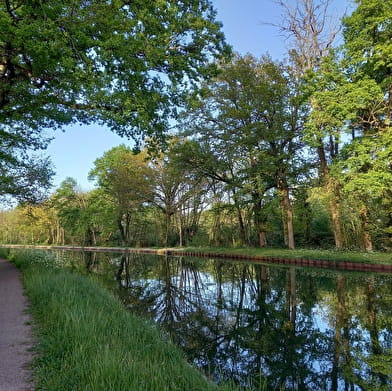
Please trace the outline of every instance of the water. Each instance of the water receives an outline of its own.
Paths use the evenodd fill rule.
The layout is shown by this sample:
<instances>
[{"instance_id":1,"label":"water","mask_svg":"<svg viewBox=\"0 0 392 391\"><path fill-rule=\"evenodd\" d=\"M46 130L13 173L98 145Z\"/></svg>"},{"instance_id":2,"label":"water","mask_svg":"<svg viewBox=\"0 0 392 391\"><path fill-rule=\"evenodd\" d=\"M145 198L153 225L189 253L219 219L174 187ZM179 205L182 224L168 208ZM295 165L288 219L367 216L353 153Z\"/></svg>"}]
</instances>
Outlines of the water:
<instances>
[{"instance_id":1,"label":"water","mask_svg":"<svg viewBox=\"0 0 392 391\"><path fill-rule=\"evenodd\" d=\"M117 292L128 309L142 316L151 318L161 327L165 335L181 347L188 359L217 382L231 380L250 390L392 390L392 275L327 271L319 269L285 267L220 260L128 254L123 255L88 253L83 254L70 252L60 254L72 268L100 274L108 287Z\"/></svg>"}]
</instances>

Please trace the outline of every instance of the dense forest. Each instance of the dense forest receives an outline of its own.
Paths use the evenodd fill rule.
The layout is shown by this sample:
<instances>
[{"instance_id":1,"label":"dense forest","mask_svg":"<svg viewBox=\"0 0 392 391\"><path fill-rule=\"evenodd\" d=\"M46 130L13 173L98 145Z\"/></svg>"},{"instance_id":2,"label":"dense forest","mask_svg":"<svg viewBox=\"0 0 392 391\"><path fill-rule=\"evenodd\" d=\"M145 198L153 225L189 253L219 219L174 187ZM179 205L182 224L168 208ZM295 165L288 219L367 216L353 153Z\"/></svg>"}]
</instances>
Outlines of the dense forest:
<instances>
[{"instance_id":1,"label":"dense forest","mask_svg":"<svg viewBox=\"0 0 392 391\"><path fill-rule=\"evenodd\" d=\"M278 0L286 16L279 29L290 38L291 46L288 61L274 61L267 55L257 58L250 55L229 54L211 18L200 29L205 32L199 39L214 41L216 58L211 66L196 75L195 64L185 64L175 56L172 64L164 60L143 71L151 80L118 79L124 90L137 89L133 104L139 107L144 95L148 96L137 115L132 108L121 108L130 117L118 117L120 108L107 110L115 97L105 97L80 76L81 88L103 101L99 109L96 102L93 111L104 108L106 114L97 116L108 123L127 123L118 132L129 136L128 126L141 127L145 142L138 143L138 152L123 145L113 148L97 158L90 172L90 179L95 185L94 191L82 192L74 179L68 178L49 196L32 204L22 199L16 208L1 211L0 241L4 243L152 246L175 246L179 245L319 247L354 248L368 251L390 249L392 234L392 44L392 1L357 0L355 10L333 26L326 25L329 1L300 0L293 10ZM162 123L153 120L153 114L167 118L169 114L165 107L184 107L173 112L177 129L163 140ZM67 114L74 118L75 113L63 112L55 118L33 119L25 127L64 121ZM190 45L180 53L198 63L203 61L188 41L193 35L186 34L184 40ZM178 80L163 77L160 82L155 76L157 72L180 73ZM194 80L190 94L185 95L180 80ZM169 84L160 104L157 91L163 89L162 80ZM113 64L114 75L123 66L137 66L125 62ZM343 42L339 47L333 43L340 33ZM1 99L3 112L8 105L4 93ZM73 111L76 105L59 103ZM198 46L213 44L197 41ZM123 98L117 95L119 107ZM211 58L211 53L204 53L205 58ZM136 80L138 86L127 85Z\"/></svg>"}]
</instances>

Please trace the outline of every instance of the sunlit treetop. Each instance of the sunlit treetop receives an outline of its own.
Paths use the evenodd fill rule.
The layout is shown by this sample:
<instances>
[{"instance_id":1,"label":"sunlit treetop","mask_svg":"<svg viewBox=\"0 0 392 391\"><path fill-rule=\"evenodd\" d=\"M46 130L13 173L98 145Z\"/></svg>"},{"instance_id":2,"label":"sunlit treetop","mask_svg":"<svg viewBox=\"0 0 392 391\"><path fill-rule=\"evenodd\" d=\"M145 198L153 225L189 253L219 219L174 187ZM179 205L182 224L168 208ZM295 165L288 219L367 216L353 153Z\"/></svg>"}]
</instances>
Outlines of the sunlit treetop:
<instances>
[{"instance_id":1,"label":"sunlit treetop","mask_svg":"<svg viewBox=\"0 0 392 391\"><path fill-rule=\"evenodd\" d=\"M49 0L24 0L20 1L0 0L0 127L10 133L13 128L28 129L30 135L42 127L56 127L76 121L105 123L119 134L140 139L146 135L160 137L165 131L169 120L184 103L186 92L202 78L208 77L214 73L214 60L229 51L209 0L157 0L153 1L137 0L90 0Z\"/></svg>"},{"instance_id":2,"label":"sunlit treetop","mask_svg":"<svg viewBox=\"0 0 392 391\"><path fill-rule=\"evenodd\" d=\"M363 73L358 76L362 77L365 74L374 78L377 82L387 86L392 82L392 45L391 41L392 35L392 0L381 1L377 0L356 0L357 8L350 16L343 19L344 30L345 46L348 55L352 63L361 68Z\"/></svg>"}]
</instances>

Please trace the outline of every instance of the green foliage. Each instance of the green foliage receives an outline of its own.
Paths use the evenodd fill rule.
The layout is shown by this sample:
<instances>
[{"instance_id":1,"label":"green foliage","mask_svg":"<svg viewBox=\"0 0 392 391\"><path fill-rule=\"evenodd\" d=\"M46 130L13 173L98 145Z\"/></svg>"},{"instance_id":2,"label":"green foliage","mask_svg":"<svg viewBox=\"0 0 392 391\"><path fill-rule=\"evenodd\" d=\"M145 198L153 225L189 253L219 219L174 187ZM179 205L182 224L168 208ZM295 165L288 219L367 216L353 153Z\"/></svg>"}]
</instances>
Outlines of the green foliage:
<instances>
[{"instance_id":1,"label":"green foliage","mask_svg":"<svg viewBox=\"0 0 392 391\"><path fill-rule=\"evenodd\" d=\"M344 30L345 48L351 63L355 65L360 73L357 74L358 79L366 75L371 77L384 88L388 88L392 81L391 68L392 70L392 46L390 42L390 38L392 30L392 2L388 0L381 2L377 0L356 0L357 7L351 15L343 19Z\"/></svg>"},{"instance_id":2,"label":"green foliage","mask_svg":"<svg viewBox=\"0 0 392 391\"><path fill-rule=\"evenodd\" d=\"M42 126L50 127L70 122L76 119L82 121L103 120L122 134L137 136L144 132L160 136L168 118L183 101L186 85L195 82L201 77L208 77L213 70L212 60L226 50L219 23L215 22L215 12L208 0L162 1L153 3L140 1L126 2L116 0L110 2L73 0L66 3L56 0L48 2L2 2L0 15L2 62L0 73L2 83L0 92L1 124L8 126L19 124L22 128L39 130Z\"/></svg>"},{"instance_id":3,"label":"green foliage","mask_svg":"<svg viewBox=\"0 0 392 391\"><path fill-rule=\"evenodd\" d=\"M115 219L120 232L122 244L126 244L135 243L135 238L132 238L131 223L139 212L140 213L147 204L152 202L154 195L153 191L154 179L152 168L147 164L147 156L145 152L136 154L130 149L121 144L104 153L104 155L95 161L95 167L91 170L89 175L90 179L95 179L97 184L101 190L113 203L115 212Z\"/></svg>"},{"instance_id":4,"label":"green foliage","mask_svg":"<svg viewBox=\"0 0 392 391\"><path fill-rule=\"evenodd\" d=\"M189 143L178 138L172 138L165 155L156 156L152 159L150 165L153 173L154 189L153 205L157 208L162 215L162 243L166 246L172 246L191 239L190 230L198 231L199 227L198 222L203 205L204 199L208 192L209 186L208 179L188 165L179 157L188 152Z\"/></svg>"},{"instance_id":5,"label":"green foliage","mask_svg":"<svg viewBox=\"0 0 392 391\"><path fill-rule=\"evenodd\" d=\"M0 137L0 158L2 170L0 178L7 183L0 188L0 194L23 195L26 191L22 181L22 189L10 181L16 172L26 178L28 165L23 165L23 155L26 151L44 148L48 140L42 132L43 128L54 128L78 121L82 123L104 123L119 134L140 140L148 135L162 143L170 120L176 118L178 110L184 106L188 92L196 87L200 79L209 77L215 73L214 60L229 52L219 25L215 20L215 12L209 0L188 0L180 2L170 0L155 2L114 0L107 2L99 0L88 1L76 0L68 1L53 0L49 1L0 1ZM47 187L47 180L35 180Z\"/></svg>"},{"instance_id":6,"label":"green foliage","mask_svg":"<svg viewBox=\"0 0 392 391\"><path fill-rule=\"evenodd\" d=\"M391 185L392 181L392 173L390 169L390 160L392 156L392 136L388 133L380 133L377 138L369 135L360 138L356 138L353 142L342 150L342 161L340 162L341 170L346 173L343 177L345 191L367 199L379 199Z\"/></svg>"},{"instance_id":7,"label":"green foliage","mask_svg":"<svg viewBox=\"0 0 392 391\"><path fill-rule=\"evenodd\" d=\"M211 63L226 48L208 0L179 2L161 0L153 4L136 1L129 4L120 1L54 2L8 2L1 6L0 25L4 31L0 41L6 63L0 64L0 161L0 194L22 195L29 200L42 199L37 184L50 182L51 170L45 159L35 164L24 158L29 148L41 148L47 142L41 136L41 126L55 126L75 121L102 121L126 136L149 136L148 145L155 154L152 159L144 150L138 155L124 146L114 148L98 158L90 174L99 188L84 195L70 179L63 183L48 202L33 208L28 206L1 215L3 223L0 232L3 241L61 243L119 243L138 245L173 245L190 243L234 246L254 244L266 235L270 245L288 244L288 228L294 226L295 240L304 245L327 247L334 241L337 247L390 249L392 236L392 140L391 1L356 0L357 10L343 19L344 43L339 49L323 46L322 34L308 30L298 44L313 36L315 47L302 46L295 49L302 70L292 75L292 67L263 56L259 61L250 55L236 56L229 62ZM186 100L191 110L182 112L183 139L174 136L165 155L158 153L162 133L172 114L175 118ZM323 14L318 2L300 3L295 9ZM301 14L306 26L319 23ZM188 87L194 88L188 101Z\"/></svg>"},{"instance_id":8,"label":"green foliage","mask_svg":"<svg viewBox=\"0 0 392 391\"><path fill-rule=\"evenodd\" d=\"M340 238L348 247L362 245L370 251L380 229L387 229L390 223L379 217L383 214L388 216L390 208L389 188L392 179L390 170L391 152L390 128L392 111L390 46L391 18L391 4L388 0L382 4L373 0L357 0L357 7L351 15L343 19L344 34L344 43L339 51L332 50L319 61L318 65L308 72L303 86L310 110L308 120L305 125L304 141L317 152L320 169L319 176L328 194L335 239L342 229L345 237ZM384 213L379 213L380 206L384 209Z\"/></svg>"},{"instance_id":9,"label":"green foliage","mask_svg":"<svg viewBox=\"0 0 392 391\"><path fill-rule=\"evenodd\" d=\"M29 156L25 154L20 154L20 151L15 151L15 148L8 146L7 139L3 139L0 132L0 201L6 202L10 197L22 203L38 203L45 199L51 186L51 182L54 172L50 159L38 156Z\"/></svg>"},{"instance_id":10,"label":"green foliage","mask_svg":"<svg viewBox=\"0 0 392 391\"><path fill-rule=\"evenodd\" d=\"M311 110L305 125L305 141L312 147L318 147L322 141L331 136L339 143L343 137L343 132L349 132L352 130L347 126L357 121L358 112L367 108L382 99L383 94L379 87L372 79L365 77L353 82L347 78L344 60L339 59L338 53L332 53L328 56L324 57L317 70L307 72L306 84L303 87L311 105Z\"/></svg>"},{"instance_id":11,"label":"green foliage","mask_svg":"<svg viewBox=\"0 0 392 391\"><path fill-rule=\"evenodd\" d=\"M213 180L223 183L228 194L233 197L233 202L239 208L243 208L247 205L254 205L254 224L257 236L265 230L264 208L268 201L269 194L272 189L288 193L289 183L295 180L301 170L302 160L300 156L301 144L299 131L303 113L299 109L295 86L295 80L283 64L272 61L269 57L265 56L258 60L250 55L242 57L238 55L229 63L222 64L218 77L206 86L201 100L184 120L185 135L189 135L193 140L188 143L182 153L183 162ZM283 213L287 213L290 206L286 205Z\"/></svg>"},{"instance_id":12,"label":"green foliage","mask_svg":"<svg viewBox=\"0 0 392 391\"><path fill-rule=\"evenodd\" d=\"M97 245L105 236L105 228L110 229L113 225L113 213L114 205L103 195L98 195L97 189L88 193L84 193L79 190L76 181L72 178L66 178L60 185L60 186L51 197L48 203L50 207L55 213L62 227L65 231L65 238L62 240L68 243L88 245Z\"/></svg>"}]
</instances>

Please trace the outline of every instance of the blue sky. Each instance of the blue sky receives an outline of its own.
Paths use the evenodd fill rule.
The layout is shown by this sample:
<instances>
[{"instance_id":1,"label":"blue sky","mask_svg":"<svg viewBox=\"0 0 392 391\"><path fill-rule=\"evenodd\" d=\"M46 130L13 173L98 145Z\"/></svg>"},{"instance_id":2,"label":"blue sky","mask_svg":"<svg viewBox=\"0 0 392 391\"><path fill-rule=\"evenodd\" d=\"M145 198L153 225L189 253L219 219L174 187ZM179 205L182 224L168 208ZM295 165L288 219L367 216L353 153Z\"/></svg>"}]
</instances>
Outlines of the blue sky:
<instances>
[{"instance_id":1,"label":"blue sky","mask_svg":"<svg viewBox=\"0 0 392 391\"><path fill-rule=\"evenodd\" d=\"M218 12L217 19L223 23L223 29L228 43L232 45L235 51L243 54L250 53L257 57L267 53L275 60L284 59L286 51L286 43L284 37L280 36L278 30L272 26L262 23L267 22L278 24L281 16L281 9L271 0L211 0ZM103 127L92 125L76 125L64 128L64 132L58 131L54 134L55 139L51 143L46 152L51 157L57 173L54 179L55 188L67 177L75 178L82 189L87 190L91 189L94 185L87 180L88 172L92 169L95 159L102 156L104 152L122 143L132 146L132 141L120 137ZM330 9L337 15L350 0L334 0L335 6Z\"/></svg>"}]
</instances>

